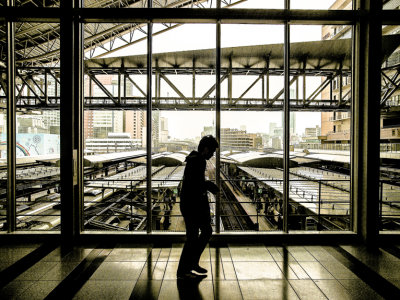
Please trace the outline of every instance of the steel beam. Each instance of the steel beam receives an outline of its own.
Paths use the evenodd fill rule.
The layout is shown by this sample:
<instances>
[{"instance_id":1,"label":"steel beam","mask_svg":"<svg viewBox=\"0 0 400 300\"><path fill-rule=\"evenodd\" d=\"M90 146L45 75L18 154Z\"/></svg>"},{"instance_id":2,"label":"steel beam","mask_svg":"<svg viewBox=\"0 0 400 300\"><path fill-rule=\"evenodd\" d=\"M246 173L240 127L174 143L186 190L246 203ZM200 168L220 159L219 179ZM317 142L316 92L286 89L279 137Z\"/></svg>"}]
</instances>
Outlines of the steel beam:
<instances>
[{"instance_id":1,"label":"steel beam","mask_svg":"<svg viewBox=\"0 0 400 300\"><path fill-rule=\"evenodd\" d=\"M285 87L281 89L276 95L269 103L270 105L274 104L274 102L278 100L279 97L283 94L284 94L285 90ZM291 85L296 81L298 76L293 76L289 83L289 87L288 85L289 89ZM289 74L288 76L290 77L289 70L287 73Z\"/></svg>"},{"instance_id":2,"label":"steel beam","mask_svg":"<svg viewBox=\"0 0 400 300\"><path fill-rule=\"evenodd\" d=\"M352 224L354 229L363 241L370 246L375 246L378 234L379 193L380 129L380 108L378 99L380 99L381 52L382 24L379 15L382 9L381 1L369 0L357 0L354 8L367 15L356 24L355 28L353 57L355 57L354 66L352 105L352 131L351 154L352 159L351 170L351 184Z\"/></svg>"},{"instance_id":3,"label":"steel beam","mask_svg":"<svg viewBox=\"0 0 400 300\"><path fill-rule=\"evenodd\" d=\"M317 89L315 89L313 93L307 98L306 103L311 101L315 100L315 99L330 83L334 78L331 77L327 77L320 85Z\"/></svg>"},{"instance_id":4,"label":"steel beam","mask_svg":"<svg viewBox=\"0 0 400 300\"><path fill-rule=\"evenodd\" d=\"M139 91L144 97L147 97L146 94L140 87L129 75L128 73L127 78Z\"/></svg>"},{"instance_id":5,"label":"steel beam","mask_svg":"<svg viewBox=\"0 0 400 300\"><path fill-rule=\"evenodd\" d=\"M164 74L160 73L160 76L180 97L181 98L188 104L190 103L190 102L176 86L167 78Z\"/></svg>"},{"instance_id":6,"label":"steel beam","mask_svg":"<svg viewBox=\"0 0 400 300\"><path fill-rule=\"evenodd\" d=\"M24 85L28 87L29 91L31 91L40 102L44 102L43 100L36 92L25 78L19 74L17 74L17 78L18 77L21 79L24 84ZM21 89L21 92L23 92L23 89Z\"/></svg>"},{"instance_id":7,"label":"steel beam","mask_svg":"<svg viewBox=\"0 0 400 300\"><path fill-rule=\"evenodd\" d=\"M192 77L192 103L195 103L196 91L196 62L195 58L193 58L193 62Z\"/></svg>"},{"instance_id":8,"label":"steel beam","mask_svg":"<svg viewBox=\"0 0 400 300\"><path fill-rule=\"evenodd\" d=\"M212 92L216 89L217 85L215 83L201 98L200 100L196 102L197 105L201 104L202 101L209 97ZM217 80L221 83L230 75L228 74L224 74L221 79Z\"/></svg>"},{"instance_id":9,"label":"steel beam","mask_svg":"<svg viewBox=\"0 0 400 300\"><path fill-rule=\"evenodd\" d=\"M88 74L92 81L108 96L114 103L118 104L118 102L114 97L103 85L95 76L95 75L88 73L90 74Z\"/></svg>"}]
</instances>

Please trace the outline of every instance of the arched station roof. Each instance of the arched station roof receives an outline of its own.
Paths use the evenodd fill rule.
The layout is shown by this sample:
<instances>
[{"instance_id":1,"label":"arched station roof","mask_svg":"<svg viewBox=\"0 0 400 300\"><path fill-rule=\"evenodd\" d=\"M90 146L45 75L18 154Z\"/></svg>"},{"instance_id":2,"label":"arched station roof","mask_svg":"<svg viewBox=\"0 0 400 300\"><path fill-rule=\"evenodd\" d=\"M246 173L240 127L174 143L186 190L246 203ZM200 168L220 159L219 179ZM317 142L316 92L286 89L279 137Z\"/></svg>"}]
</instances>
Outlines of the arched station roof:
<instances>
[{"instance_id":1,"label":"arched station roof","mask_svg":"<svg viewBox=\"0 0 400 300\"><path fill-rule=\"evenodd\" d=\"M283 154L271 153L270 154L259 152L242 152L240 153L233 154L228 157L223 157L222 161L232 163L243 166L265 168L277 168L275 167L282 168L283 166ZM297 166L297 163L291 160L290 163L290 167L294 167ZM295 158L295 156L291 155L290 158Z\"/></svg>"},{"instance_id":2,"label":"arched station roof","mask_svg":"<svg viewBox=\"0 0 400 300\"><path fill-rule=\"evenodd\" d=\"M85 156L84 161L84 166L87 167L96 167L100 168L107 164L120 162L135 158L143 157L146 155L146 151L142 150L136 150L138 151L122 152L103 154Z\"/></svg>"},{"instance_id":3,"label":"arched station roof","mask_svg":"<svg viewBox=\"0 0 400 300\"><path fill-rule=\"evenodd\" d=\"M186 155L182 153L176 152L170 153L172 152L165 152L152 159L152 165L157 166L163 165L167 167L178 166L182 165L185 161Z\"/></svg>"}]
</instances>

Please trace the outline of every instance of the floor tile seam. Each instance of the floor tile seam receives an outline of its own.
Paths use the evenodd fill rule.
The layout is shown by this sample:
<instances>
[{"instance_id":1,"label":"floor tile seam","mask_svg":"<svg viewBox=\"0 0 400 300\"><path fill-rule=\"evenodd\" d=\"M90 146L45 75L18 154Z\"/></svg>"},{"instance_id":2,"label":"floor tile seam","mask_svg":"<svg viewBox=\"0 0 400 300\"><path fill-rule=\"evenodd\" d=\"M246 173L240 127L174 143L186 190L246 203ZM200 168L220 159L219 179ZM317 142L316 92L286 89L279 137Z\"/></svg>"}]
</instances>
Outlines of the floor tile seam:
<instances>
[{"instance_id":1,"label":"floor tile seam","mask_svg":"<svg viewBox=\"0 0 400 300\"><path fill-rule=\"evenodd\" d=\"M315 280L325 280L320 278L319 279L313 278L312 277L301 264L302 263L298 262L299 265L307 275L310 279ZM329 273L329 269L328 271L319 261L318 263L334 278L332 279L336 279L330 271ZM325 279L328 280L333 280L331 279Z\"/></svg>"},{"instance_id":2,"label":"floor tile seam","mask_svg":"<svg viewBox=\"0 0 400 300\"><path fill-rule=\"evenodd\" d=\"M325 281L331 280L332 282L332 280L339 281L335 278L333 279L311 279L315 285L326 298L327 299L329 300L329 298L327 294L325 293L324 292L316 282L315 281L317 280L322 281L326 280ZM347 292L347 289L346 290Z\"/></svg>"},{"instance_id":3,"label":"floor tile seam","mask_svg":"<svg viewBox=\"0 0 400 300\"><path fill-rule=\"evenodd\" d=\"M42 281L47 281L45 280L40 279L44 277L45 277L45 276L59 265L62 263L60 262L53 262L51 263L56 263L55 265L48 270L46 271L48 272L46 272L35 281L37 281L41 280Z\"/></svg>"},{"instance_id":4,"label":"floor tile seam","mask_svg":"<svg viewBox=\"0 0 400 300\"><path fill-rule=\"evenodd\" d=\"M293 279L293 281L297 280L301 281L299 280L308 280L312 281L315 286L327 300L329 300L329 298L322 290L315 282L312 278L308 279ZM293 286L292 287L294 291L296 291ZM290 282L292 280L288 280L290 284ZM300 297L299 295L299 299L303 299ZM331 278L330 280L332 280Z\"/></svg>"},{"instance_id":5,"label":"floor tile seam","mask_svg":"<svg viewBox=\"0 0 400 300\"><path fill-rule=\"evenodd\" d=\"M58 245L53 243L47 243L49 244L44 244L40 246L31 252L15 262L5 269L0 272L0 289L7 285L9 283L13 281L38 263L45 257L53 251L55 250Z\"/></svg>"},{"instance_id":6,"label":"floor tile seam","mask_svg":"<svg viewBox=\"0 0 400 300\"><path fill-rule=\"evenodd\" d=\"M289 285L292 289L294 293L295 293L298 298L299 299L301 300L302 299L299 294L291 283L289 279L285 278L285 279ZM293 279L296 280L301 280L299 279Z\"/></svg>"},{"instance_id":7,"label":"floor tile seam","mask_svg":"<svg viewBox=\"0 0 400 300\"><path fill-rule=\"evenodd\" d=\"M228 249L229 255L231 259L233 269L234 269L236 279L239 281L239 278L238 278L234 262L235 262L232 256L231 250L229 246L227 247ZM242 293L241 291L242 298L244 298ZM225 277L225 272L224 275Z\"/></svg>"},{"instance_id":8,"label":"floor tile seam","mask_svg":"<svg viewBox=\"0 0 400 300\"><path fill-rule=\"evenodd\" d=\"M149 282L147 281L151 281L154 279L149 279L139 280L141 274L139 274L138 278L133 280L135 280L135 282L133 286L132 290L130 294L129 299L134 299L134 293L136 286L139 282L140 281L144 281ZM161 280L154 280L156 281L160 281L160 285L156 299L158 299L160 294L161 288L164 281L164 276L165 272L164 270L163 279ZM146 266L146 262L143 267L144 268L145 264ZM120 282L119 280L118 282Z\"/></svg>"},{"instance_id":9,"label":"floor tile seam","mask_svg":"<svg viewBox=\"0 0 400 300\"><path fill-rule=\"evenodd\" d=\"M224 279L222 280L227 280L225 274L225 272L224 265L219 251L219 255L218 259L213 261L212 259L211 258L211 247L210 250L210 259L211 273L211 277L214 282L213 262L214 262L214 265L219 264L221 267ZM220 280L217 278L215 278L215 280ZM235 274L236 276L236 273ZM237 278L236 279L237 281Z\"/></svg>"},{"instance_id":10,"label":"floor tile seam","mask_svg":"<svg viewBox=\"0 0 400 300\"><path fill-rule=\"evenodd\" d=\"M240 287L239 280L235 266L231 251L230 247L228 245L227 249L228 247L228 251L232 262L232 266L235 274L235 276L237 280L239 285L239 289L241 293L242 299L244 299L244 297L242 291ZM225 277L225 274L224 275Z\"/></svg>"},{"instance_id":11,"label":"floor tile seam","mask_svg":"<svg viewBox=\"0 0 400 300\"><path fill-rule=\"evenodd\" d=\"M288 280L290 279L284 275L284 272L280 266L277 262L274 263L276 263L278 267L281 271L284 277ZM293 273L296 277L298 279L300 279L297 275L296 273L290 265L289 263L288 266ZM304 272L304 269L299 265L303 270ZM283 260L282 263L284 263Z\"/></svg>"},{"instance_id":12,"label":"floor tile seam","mask_svg":"<svg viewBox=\"0 0 400 300\"><path fill-rule=\"evenodd\" d=\"M23 294L25 292L31 287L35 284L36 281L34 280L26 280L24 281L29 281L30 283L30 284L26 286L26 287L22 289L18 288L18 289L17 293L15 293L11 296L14 297L18 297L18 296ZM5 287L4 285L4 287L0 287L0 295L1 293Z\"/></svg>"},{"instance_id":13,"label":"floor tile seam","mask_svg":"<svg viewBox=\"0 0 400 300\"><path fill-rule=\"evenodd\" d=\"M384 298L387 298L387 296L393 296L390 294L396 294L400 298L400 289L393 284L387 279L382 276L363 262L355 257L349 252L343 248L339 246L330 246L330 250L335 252L338 257L338 261L357 276L361 280L366 284L373 290L378 294ZM329 253L329 248L327 250Z\"/></svg>"},{"instance_id":14,"label":"floor tile seam","mask_svg":"<svg viewBox=\"0 0 400 300\"><path fill-rule=\"evenodd\" d=\"M159 262L159 258L161 254L162 248L161 248L158 254L157 258L154 263L154 267L152 268L151 275L151 279L149 280L153 280L152 278L157 265ZM137 281L138 281L140 277L142 272L143 272L144 268L148 262L148 258L152 256L151 252L154 248L154 244L152 248L152 249L149 254L147 258L147 260L144 265L141 273L140 273ZM165 274L165 270L164 268L163 276L161 280L163 280ZM161 260L160 262L162 262ZM137 282L136 283L137 285Z\"/></svg>"},{"instance_id":15,"label":"floor tile seam","mask_svg":"<svg viewBox=\"0 0 400 300\"><path fill-rule=\"evenodd\" d=\"M152 249L147 257L146 261L144 261L144 264L139 274L138 279L138 281L144 271L145 267L145 266L149 264L149 258L150 258L152 254ZM151 272L152 273L147 275L152 277L149 279L147 280L152 280L152 278L154 271L158 262L158 259L160 255L161 251L160 251L157 257L157 258L154 263L152 262L150 262L151 265L154 264L154 267L151 268ZM141 262L143 262L142 260Z\"/></svg>"},{"instance_id":16,"label":"floor tile seam","mask_svg":"<svg viewBox=\"0 0 400 300\"><path fill-rule=\"evenodd\" d=\"M108 255L112 250L108 253L106 257L99 257L106 249L109 249L113 247L102 247L98 246L91 251L60 283L47 295L45 299L57 299L61 298L65 296L62 292L68 293L68 295L72 298L89 279L100 266L102 262L104 262ZM85 274L87 279L83 281ZM94 266L94 270L90 269ZM73 289L70 288L73 287Z\"/></svg>"},{"instance_id":17,"label":"floor tile seam","mask_svg":"<svg viewBox=\"0 0 400 300\"><path fill-rule=\"evenodd\" d=\"M331 275L334 279L338 280L330 270L329 272L329 269L324 266L321 262L317 260L316 262L317 262Z\"/></svg>"}]
</instances>

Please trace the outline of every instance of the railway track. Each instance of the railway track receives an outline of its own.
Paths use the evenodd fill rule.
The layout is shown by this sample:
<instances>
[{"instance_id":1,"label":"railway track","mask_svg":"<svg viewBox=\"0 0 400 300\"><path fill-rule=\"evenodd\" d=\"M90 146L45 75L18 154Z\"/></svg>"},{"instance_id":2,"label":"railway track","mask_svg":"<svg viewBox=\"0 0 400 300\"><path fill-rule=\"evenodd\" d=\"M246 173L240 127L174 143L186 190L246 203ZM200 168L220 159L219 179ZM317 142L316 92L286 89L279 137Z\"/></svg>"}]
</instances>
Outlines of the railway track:
<instances>
[{"instance_id":1,"label":"railway track","mask_svg":"<svg viewBox=\"0 0 400 300\"><path fill-rule=\"evenodd\" d=\"M221 182L221 222L223 227L225 231L237 231L254 230L254 224L243 208L240 203L232 193L230 188L226 185L230 184L226 179L223 173L221 176L223 180ZM211 179L215 179L215 166L212 161L208 161L207 175Z\"/></svg>"}]
</instances>

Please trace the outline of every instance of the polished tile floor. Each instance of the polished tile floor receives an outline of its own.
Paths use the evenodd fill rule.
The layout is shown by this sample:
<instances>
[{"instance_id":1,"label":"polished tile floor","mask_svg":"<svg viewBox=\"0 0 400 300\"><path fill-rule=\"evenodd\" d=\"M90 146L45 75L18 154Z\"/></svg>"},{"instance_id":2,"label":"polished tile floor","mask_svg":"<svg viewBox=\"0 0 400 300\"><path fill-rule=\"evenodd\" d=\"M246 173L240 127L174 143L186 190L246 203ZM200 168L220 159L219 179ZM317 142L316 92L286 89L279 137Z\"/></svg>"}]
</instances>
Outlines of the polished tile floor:
<instances>
[{"instance_id":1,"label":"polished tile floor","mask_svg":"<svg viewBox=\"0 0 400 300\"><path fill-rule=\"evenodd\" d=\"M183 244L161 245L96 245L75 247L67 249L56 245L46 244L0 245L0 299L191 299L318 299L400 299L400 248L393 246L370 250L360 246L269 246L261 244L243 245L230 244L206 249L201 258L201 265L209 270L208 276L199 282L176 281L177 265Z\"/></svg>"}]
</instances>

